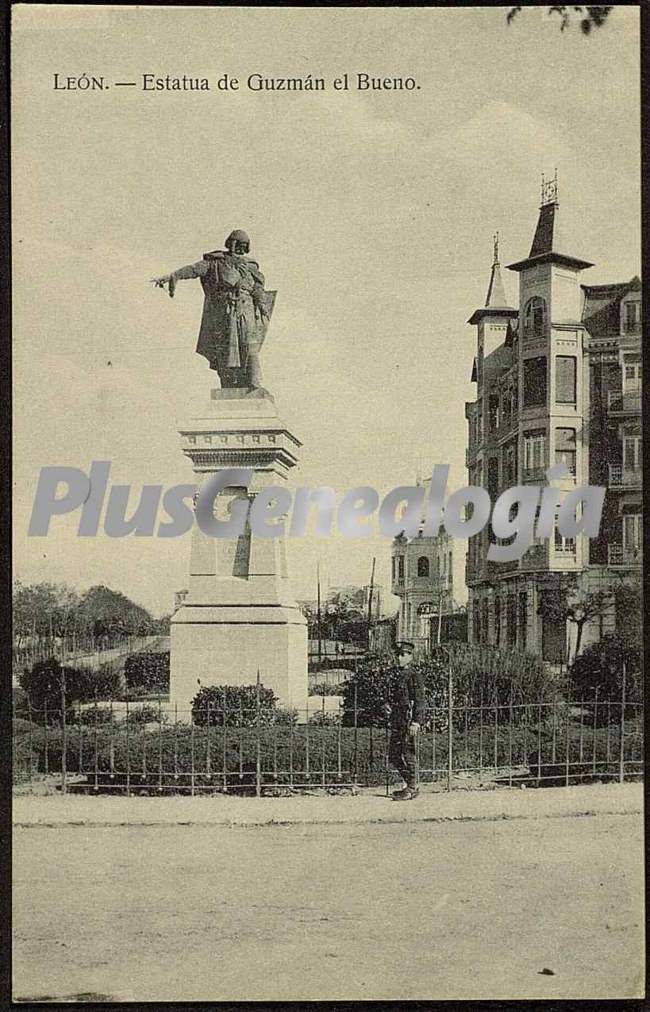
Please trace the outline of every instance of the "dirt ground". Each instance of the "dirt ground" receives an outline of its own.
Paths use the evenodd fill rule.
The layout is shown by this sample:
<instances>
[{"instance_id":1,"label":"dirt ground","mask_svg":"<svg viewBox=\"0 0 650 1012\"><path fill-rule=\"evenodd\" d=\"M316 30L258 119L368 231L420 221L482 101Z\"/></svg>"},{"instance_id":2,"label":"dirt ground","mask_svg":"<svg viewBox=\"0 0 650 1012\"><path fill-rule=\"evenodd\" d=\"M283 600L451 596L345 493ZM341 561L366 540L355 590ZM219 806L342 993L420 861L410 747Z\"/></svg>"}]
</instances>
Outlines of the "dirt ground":
<instances>
[{"instance_id":1,"label":"dirt ground","mask_svg":"<svg viewBox=\"0 0 650 1012\"><path fill-rule=\"evenodd\" d=\"M633 814L517 821L230 828L202 826L16 829L14 841L14 999L92 1000L100 997L130 1001L547 998L551 999L636 997L642 994L643 909L642 818Z\"/></svg>"}]
</instances>

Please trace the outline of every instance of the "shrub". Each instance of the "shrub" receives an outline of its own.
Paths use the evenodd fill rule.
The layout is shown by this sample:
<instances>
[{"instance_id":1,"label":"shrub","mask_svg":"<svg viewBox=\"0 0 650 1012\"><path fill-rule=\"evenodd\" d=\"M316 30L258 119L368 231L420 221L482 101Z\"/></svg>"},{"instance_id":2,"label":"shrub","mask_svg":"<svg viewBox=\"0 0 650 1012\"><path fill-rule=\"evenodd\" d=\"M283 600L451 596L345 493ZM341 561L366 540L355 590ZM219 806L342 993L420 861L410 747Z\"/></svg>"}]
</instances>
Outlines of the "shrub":
<instances>
[{"instance_id":1,"label":"shrub","mask_svg":"<svg viewBox=\"0 0 650 1012\"><path fill-rule=\"evenodd\" d=\"M34 723L22 718L14 717L12 723L12 730L14 737L20 737L24 735L28 735L38 727Z\"/></svg>"},{"instance_id":2,"label":"shrub","mask_svg":"<svg viewBox=\"0 0 650 1012\"><path fill-rule=\"evenodd\" d=\"M325 727L334 727L341 724L341 714L337 712L318 711L310 715L309 719L309 723L314 726Z\"/></svg>"},{"instance_id":3,"label":"shrub","mask_svg":"<svg viewBox=\"0 0 650 1012\"><path fill-rule=\"evenodd\" d=\"M16 716L22 716L27 717L28 713L27 696L23 688L19 685L14 685L12 691L13 713Z\"/></svg>"},{"instance_id":4,"label":"shrub","mask_svg":"<svg viewBox=\"0 0 650 1012\"><path fill-rule=\"evenodd\" d=\"M298 727L262 726L258 734L255 728L166 726L136 728L123 722L92 727L70 726L67 730L67 772L94 775L96 741L98 783L124 786L127 770L134 789L188 788L193 764L195 786L249 788L254 785L258 748L263 784L309 784L347 782L378 784L386 782L385 758L389 735L386 728L303 725ZM619 730L616 726L594 729L571 718L567 734L568 709L558 706L557 721L536 726L536 708L530 707L530 720L516 726L508 723L507 708L492 724L487 715L482 727L471 727L459 714L452 729L453 769L489 770L528 766L535 777L539 765L542 775L564 776L567 739L569 743L570 776L592 775L595 756L595 775L618 775ZM15 738L15 753L27 767L31 755L34 772L60 771L62 754L62 728L38 727L31 735ZM420 734L420 769L423 780L445 778L447 773L448 735L425 731ZM642 723L627 721L625 735L625 761L643 762Z\"/></svg>"},{"instance_id":5,"label":"shrub","mask_svg":"<svg viewBox=\"0 0 650 1012\"><path fill-rule=\"evenodd\" d=\"M330 684L326 682L324 683L317 683L311 686L309 690L309 696L315 696L343 695L345 686L348 682L342 682L338 684Z\"/></svg>"},{"instance_id":6,"label":"shrub","mask_svg":"<svg viewBox=\"0 0 650 1012\"><path fill-rule=\"evenodd\" d=\"M110 707L105 706L87 707L89 708L75 710L71 717L71 721L75 724L93 726L110 722L115 717Z\"/></svg>"},{"instance_id":7,"label":"shrub","mask_svg":"<svg viewBox=\"0 0 650 1012\"><path fill-rule=\"evenodd\" d=\"M222 725L243 727L254 726L258 718L257 707L257 685L245 685L243 686L202 686L192 703L192 711L193 721L196 726L222 726ZM265 723L270 722L275 712L276 698L272 690L259 685L260 720Z\"/></svg>"},{"instance_id":8,"label":"shrub","mask_svg":"<svg viewBox=\"0 0 650 1012\"><path fill-rule=\"evenodd\" d=\"M80 669L80 676L78 690L79 694L77 698L82 702L105 701L121 697L123 687L120 669L115 663L105 662L97 670L85 669Z\"/></svg>"},{"instance_id":9,"label":"shrub","mask_svg":"<svg viewBox=\"0 0 650 1012\"><path fill-rule=\"evenodd\" d=\"M589 646L574 660L569 673L574 695L593 701L597 690L599 698L616 702L621 699L624 664L626 676L626 696L627 700L641 701L642 695L641 671L642 667L642 639L632 640L617 634L607 634L599 641Z\"/></svg>"},{"instance_id":10,"label":"shrub","mask_svg":"<svg viewBox=\"0 0 650 1012\"><path fill-rule=\"evenodd\" d=\"M343 694L344 723L348 726L355 723L355 711L357 724L381 726L386 724L387 718L385 707L391 698L394 683L398 669L392 658L388 656L369 656L360 663L350 679L343 686Z\"/></svg>"},{"instance_id":11,"label":"shrub","mask_svg":"<svg viewBox=\"0 0 650 1012\"><path fill-rule=\"evenodd\" d=\"M511 648L501 648L478 644L451 643L437 650L431 660L438 670L437 684L444 686L451 668L455 705L464 706L523 704L554 696L557 690L555 679L547 665L535 655Z\"/></svg>"},{"instance_id":12,"label":"shrub","mask_svg":"<svg viewBox=\"0 0 650 1012\"><path fill-rule=\"evenodd\" d=\"M124 676L126 686L130 694L139 691L145 691L151 693L158 692L165 695L169 692L170 666L170 656L168 651L161 652L141 651L127 656L124 667Z\"/></svg>"},{"instance_id":13,"label":"shrub","mask_svg":"<svg viewBox=\"0 0 650 1012\"><path fill-rule=\"evenodd\" d=\"M421 671L424 680L427 707L440 711L447 708L449 671L451 667L454 707L476 708L476 718L479 706L507 705L512 702L515 706L536 701L543 697L550 698L554 694L555 684L544 663L538 657L518 651L460 643L451 643L437 649L432 655L414 662L414 666ZM348 726L354 723L354 712L356 707L358 725L383 726L387 721L386 704L390 703L393 686L399 670L390 655L368 657L359 663L357 670L341 688L346 712L344 721ZM437 731L443 726L445 718L442 712L435 713Z\"/></svg>"},{"instance_id":14,"label":"shrub","mask_svg":"<svg viewBox=\"0 0 650 1012\"><path fill-rule=\"evenodd\" d=\"M30 702L28 707L26 697L20 706L22 714L32 712L35 719L42 723L45 719L46 707L48 712L48 722L52 719L60 719L62 704L62 684L65 680L66 711L78 702L104 701L119 697L121 689L121 678L119 668L109 663L102 664L96 671L85 667L76 668L68 666L62 666L56 658L49 658L35 664L32 668L21 673L19 677L21 689Z\"/></svg>"},{"instance_id":15,"label":"shrub","mask_svg":"<svg viewBox=\"0 0 650 1012\"><path fill-rule=\"evenodd\" d=\"M289 709L279 708L274 711L274 721L277 726L294 727L298 725L298 711L295 709Z\"/></svg>"},{"instance_id":16,"label":"shrub","mask_svg":"<svg viewBox=\"0 0 650 1012\"><path fill-rule=\"evenodd\" d=\"M73 702L83 698L86 675L85 670L62 666L56 658L49 658L38 662L30 669L25 669L19 676L20 685L29 699L29 706L33 719L41 723L45 722L46 714L48 722L60 718L62 703L62 683L65 678L65 691L66 705L71 706Z\"/></svg>"},{"instance_id":17,"label":"shrub","mask_svg":"<svg viewBox=\"0 0 650 1012\"><path fill-rule=\"evenodd\" d=\"M126 718L129 723L139 724L156 723L167 723L168 719L168 715L157 706L144 704L143 705L130 709Z\"/></svg>"}]
</instances>

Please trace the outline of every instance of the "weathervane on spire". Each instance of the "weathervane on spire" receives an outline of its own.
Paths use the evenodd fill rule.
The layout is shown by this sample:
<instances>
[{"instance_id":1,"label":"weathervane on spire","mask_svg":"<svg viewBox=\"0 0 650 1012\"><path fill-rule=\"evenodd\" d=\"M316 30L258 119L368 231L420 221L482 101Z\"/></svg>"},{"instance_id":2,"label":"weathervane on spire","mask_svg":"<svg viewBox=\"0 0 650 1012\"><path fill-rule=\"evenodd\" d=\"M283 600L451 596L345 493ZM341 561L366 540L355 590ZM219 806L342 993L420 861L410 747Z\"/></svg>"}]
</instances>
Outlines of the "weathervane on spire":
<instances>
[{"instance_id":1,"label":"weathervane on spire","mask_svg":"<svg viewBox=\"0 0 650 1012\"><path fill-rule=\"evenodd\" d=\"M494 238L493 266L499 265L499 231L497 230L494 235L493 240Z\"/></svg>"},{"instance_id":2,"label":"weathervane on spire","mask_svg":"<svg viewBox=\"0 0 650 1012\"><path fill-rule=\"evenodd\" d=\"M558 185L557 168L555 168L555 173L553 178L546 180L544 175L542 172L541 193L541 206L557 203L558 189Z\"/></svg>"}]
</instances>

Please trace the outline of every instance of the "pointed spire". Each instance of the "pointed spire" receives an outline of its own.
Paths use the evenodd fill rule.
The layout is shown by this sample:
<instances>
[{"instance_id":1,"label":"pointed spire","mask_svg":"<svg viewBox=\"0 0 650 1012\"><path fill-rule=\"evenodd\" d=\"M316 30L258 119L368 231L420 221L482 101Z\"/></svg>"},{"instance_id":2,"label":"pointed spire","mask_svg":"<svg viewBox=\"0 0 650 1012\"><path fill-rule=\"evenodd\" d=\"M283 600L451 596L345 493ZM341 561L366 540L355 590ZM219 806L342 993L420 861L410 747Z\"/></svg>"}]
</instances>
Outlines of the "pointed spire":
<instances>
[{"instance_id":1,"label":"pointed spire","mask_svg":"<svg viewBox=\"0 0 650 1012\"><path fill-rule=\"evenodd\" d=\"M547 181L542 173L540 210L537 226L531 247L529 257L561 252L566 248L560 236L557 167L554 177Z\"/></svg>"},{"instance_id":2,"label":"pointed spire","mask_svg":"<svg viewBox=\"0 0 650 1012\"><path fill-rule=\"evenodd\" d=\"M492 308L501 308L507 306L504 286L500 271L499 252L499 232L497 231L494 236L494 253L490 279L485 303L485 307Z\"/></svg>"},{"instance_id":3,"label":"pointed spire","mask_svg":"<svg viewBox=\"0 0 650 1012\"><path fill-rule=\"evenodd\" d=\"M493 235L493 258L489 283L484 306L474 312L468 323L475 324L487 316L499 316L510 317L518 315L518 310L508 305L503 280L501 276L499 253L499 231Z\"/></svg>"},{"instance_id":4,"label":"pointed spire","mask_svg":"<svg viewBox=\"0 0 650 1012\"><path fill-rule=\"evenodd\" d=\"M508 270L521 271L535 263L555 262L580 271L593 265L591 263L566 254L567 247L562 238L559 226L558 180L556 168L554 176L547 180L542 173L541 190L541 200L537 225L528 257L524 260L508 265Z\"/></svg>"}]
</instances>

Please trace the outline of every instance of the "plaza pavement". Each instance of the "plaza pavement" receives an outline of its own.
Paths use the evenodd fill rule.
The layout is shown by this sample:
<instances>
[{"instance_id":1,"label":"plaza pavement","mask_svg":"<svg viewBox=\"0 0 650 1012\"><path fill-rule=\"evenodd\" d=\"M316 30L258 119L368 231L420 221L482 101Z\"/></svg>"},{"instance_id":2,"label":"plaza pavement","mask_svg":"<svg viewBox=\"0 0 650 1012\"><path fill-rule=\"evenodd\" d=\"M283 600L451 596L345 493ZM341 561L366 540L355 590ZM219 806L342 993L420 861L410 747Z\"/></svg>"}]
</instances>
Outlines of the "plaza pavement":
<instances>
[{"instance_id":1,"label":"plaza pavement","mask_svg":"<svg viewBox=\"0 0 650 1012\"><path fill-rule=\"evenodd\" d=\"M381 787L363 790L354 796L314 793L285 797L244 797L228 795L186 797L182 796L143 797L23 794L13 798L13 822L17 827L110 826L171 826L175 825L236 826L336 824L410 823L512 819L539 819L572 816L638 814L643 810L643 785L639 783L617 783L545 788L496 788L492 790L454 790L449 793L424 789L415 801L395 803Z\"/></svg>"}]
</instances>

